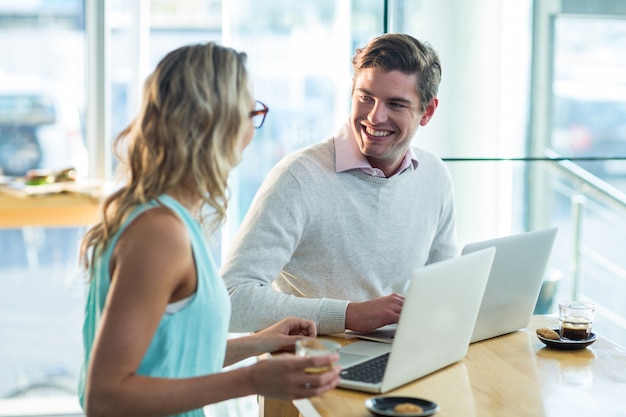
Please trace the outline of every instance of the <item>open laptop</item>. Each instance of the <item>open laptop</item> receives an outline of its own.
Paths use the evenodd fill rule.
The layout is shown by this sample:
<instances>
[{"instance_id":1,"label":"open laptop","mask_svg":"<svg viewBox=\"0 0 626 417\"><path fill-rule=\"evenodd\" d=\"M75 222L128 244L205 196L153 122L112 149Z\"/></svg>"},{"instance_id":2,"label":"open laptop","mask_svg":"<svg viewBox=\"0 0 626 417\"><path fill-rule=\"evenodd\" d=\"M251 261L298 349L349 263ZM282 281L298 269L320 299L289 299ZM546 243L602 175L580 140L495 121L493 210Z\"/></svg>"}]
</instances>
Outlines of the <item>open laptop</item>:
<instances>
[{"instance_id":1,"label":"open laptop","mask_svg":"<svg viewBox=\"0 0 626 417\"><path fill-rule=\"evenodd\" d=\"M488 247L496 247L496 254L482 301L471 340L472 343L502 335L527 327L533 314L557 233L557 227L550 228L467 244L462 251L463 256Z\"/></svg>"},{"instance_id":2,"label":"open laptop","mask_svg":"<svg viewBox=\"0 0 626 417\"><path fill-rule=\"evenodd\" d=\"M496 254L471 339L472 343L506 334L527 327L533 314L557 233L558 229L555 227L477 242L470 243L464 246L461 254L465 255L489 247L496 247ZM391 343L395 335L395 325L388 325L370 332L346 332L359 338L381 342Z\"/></svg>"},{"instance_id":3,"label":"open laptop","mask_svg":"<svg viewBox=\"0 0 626 417\"><path fill-rule=\"evenodd\" d=\"M436 371L462 359L466 354L496 250L495 248L488 248L468 255L432 264L417 270L409 285L393 342L389 344L363 340L345 346L341 349L339 364L342 368L339 387L375 393L383 393ZM378 373L370 367L377 362L381 362L378 378L372 378Z\"/></svg>"}]
</instances>

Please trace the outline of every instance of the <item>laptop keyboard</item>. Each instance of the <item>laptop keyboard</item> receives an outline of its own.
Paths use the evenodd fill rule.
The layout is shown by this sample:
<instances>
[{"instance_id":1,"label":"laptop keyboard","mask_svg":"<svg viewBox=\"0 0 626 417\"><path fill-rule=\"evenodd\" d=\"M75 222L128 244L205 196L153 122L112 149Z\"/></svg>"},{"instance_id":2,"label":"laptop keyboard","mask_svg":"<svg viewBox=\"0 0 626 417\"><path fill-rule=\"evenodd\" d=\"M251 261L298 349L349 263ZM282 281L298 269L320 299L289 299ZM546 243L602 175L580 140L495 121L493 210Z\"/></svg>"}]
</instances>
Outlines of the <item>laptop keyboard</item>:
<instances>
[{"instance_id":1,"label":"laptop keyboard","mask_svg":"<svg viewBox=\"0 0 626 417\"><path fill-rule=\"evenodd\" d=\"M342 379L369 383L377 383L382 381L390 353L387 353L371 359L367 361L342 370L340 374Z\"/></svg>"}]
</instances>

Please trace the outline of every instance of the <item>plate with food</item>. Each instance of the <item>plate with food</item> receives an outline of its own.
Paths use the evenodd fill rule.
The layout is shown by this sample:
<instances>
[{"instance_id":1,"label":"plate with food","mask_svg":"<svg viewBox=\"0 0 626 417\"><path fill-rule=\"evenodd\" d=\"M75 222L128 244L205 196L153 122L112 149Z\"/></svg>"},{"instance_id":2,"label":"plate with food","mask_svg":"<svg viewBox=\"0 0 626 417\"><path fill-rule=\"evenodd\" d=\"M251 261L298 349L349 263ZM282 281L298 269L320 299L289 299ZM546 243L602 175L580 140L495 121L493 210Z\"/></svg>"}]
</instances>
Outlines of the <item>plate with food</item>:
<instances>
[{"instance_id":1,"label":"plate with food","mask_svg":"<svg viewBox=\"0 0 626 417\"><path fill-rule=\"evenodd\" d=\"M378 396L370 398L365 401L365 407L374 414L382 416L410 417L429 416L440 410L439 405L431 401L424 399L415 397L393 396Z\"/></svg>"},{"instance_id":2,"label":"plate with food","mask_svg":"<svg viewBox=\"0 0 626 417\"><path fill-rule=\"evenodd\" d=\"M581 340L573 340L562 338L560 334L560 329L541 328L536 330L538 339L547 346L551 348L565 350L576 350L585 348L596 341L596 336L592 331L589 338Z\"/></svg>"}]
</instances>

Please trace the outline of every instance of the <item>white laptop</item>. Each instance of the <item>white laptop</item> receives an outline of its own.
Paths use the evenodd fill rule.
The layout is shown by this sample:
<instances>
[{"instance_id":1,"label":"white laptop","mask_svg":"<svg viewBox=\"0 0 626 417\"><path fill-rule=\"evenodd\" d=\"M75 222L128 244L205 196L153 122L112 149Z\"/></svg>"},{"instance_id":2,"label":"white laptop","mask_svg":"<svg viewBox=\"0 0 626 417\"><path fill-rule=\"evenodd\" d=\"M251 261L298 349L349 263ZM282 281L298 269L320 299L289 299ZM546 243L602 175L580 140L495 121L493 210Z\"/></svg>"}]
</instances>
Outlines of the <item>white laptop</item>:
<instances>
[{"instance_id":1,"label":"white laptop","mask_svg":"<svg viewBox=\"0 0 626 417\"><path fill-rule=\"evenodd\" d=\"M471 339L471 343L503 335L527 327L533 314L557 233L556 227L467 244L461 252L465 255L489 247L496 247L496 254Z\"/></svg>"},{"instance_id":2,"label":"white laptop","mask_svg":"<svg viewBox=\"0 0 626 417\"><path fill-rule=\"evenodd\" d=\"M496 247L496 254L471 340L472 343L510 333L528 326L536 304L558 229L551 228L466 244L462 251L463 255L489 247ZM389 343L393 341L395 324L364 333L348 332L360 338Z\"/></svg>"},{"instance_id":3,"label":"white laptop","mask_svg":"<svg viewBox=\"0 0 626 417\"><path fill-rule=\"evenodd\" d=\"M428 265L417 270L409 285L401 314L392 344L363 340L346 345L341 349L339 364L342 368L339 387L375 393L383 393L434 372L462 359L466 354L496 250L495 248L488 248L468 255ZM375 371L367 367L379 360L385 358L379 377L374 380ZM361 367L366 369L359 375Z\"/></svg>"}]
</instances>

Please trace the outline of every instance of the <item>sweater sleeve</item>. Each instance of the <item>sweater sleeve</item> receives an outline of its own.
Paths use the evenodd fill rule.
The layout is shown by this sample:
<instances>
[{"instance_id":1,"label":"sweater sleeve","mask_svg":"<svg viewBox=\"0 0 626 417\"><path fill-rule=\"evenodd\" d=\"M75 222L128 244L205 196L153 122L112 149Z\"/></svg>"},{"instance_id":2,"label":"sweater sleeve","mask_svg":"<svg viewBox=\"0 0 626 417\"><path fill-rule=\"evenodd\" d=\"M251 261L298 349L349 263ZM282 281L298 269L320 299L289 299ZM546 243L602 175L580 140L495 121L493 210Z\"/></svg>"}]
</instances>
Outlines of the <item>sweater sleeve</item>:
<instances>
[{"instance_id":1,"label":"sweater sleeve","mask_svg":"<svg viewBox=\"0 0 626 417\"><path fill-rule=\"evenodd\" d=\"M431 246L428 259L427 264L435 263L459 256L459 251L456 230L454 192L452 180L446 167L442 165L441 173L438 177L441 183L438 187L443 190L442 197L443 201L438 223L436 234Z\"/></svg>"},{"instance_id":2,"label":"sweater sleeve","mask_svg":"<svg viewBox=\"0 0 626 417\"><path fill-rule=\"evenodd\" d=\"M316 323L319 334L339 333L345 331L345 311L349 301L324 298L306 298L306 294L299 296L284 294L271 285L288 263L304 233L307 222L307 212L299 183L287 170L278 168L272 171L257 194L228 251L221 272L231 297L232 310L230 330L234 332L243 332L256 331L266 327L287 316L295 316L312 320Z\"/></svg>"}]
</instances>

